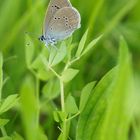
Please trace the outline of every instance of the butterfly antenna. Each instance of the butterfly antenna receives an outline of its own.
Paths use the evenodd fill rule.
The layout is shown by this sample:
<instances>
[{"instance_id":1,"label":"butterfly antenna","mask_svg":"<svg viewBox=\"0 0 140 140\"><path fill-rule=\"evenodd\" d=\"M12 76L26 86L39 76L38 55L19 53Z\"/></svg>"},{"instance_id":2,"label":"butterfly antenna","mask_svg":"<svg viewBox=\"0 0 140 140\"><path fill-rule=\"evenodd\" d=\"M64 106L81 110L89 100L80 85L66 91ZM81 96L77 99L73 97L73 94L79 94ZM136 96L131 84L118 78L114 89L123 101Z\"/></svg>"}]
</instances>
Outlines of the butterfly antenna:
<instances>
[{"instance_id":1,"label":"butterfly antenna","mask_svg":"<svg viewBox=\"0 0 140 140\"><path fill-rule=\"evenodd\" d=\"M33 38L36 39L38 39L38 35L33 33L29 32L26 31L25 34L29 35Z\"/></svg>"}]
</instances>

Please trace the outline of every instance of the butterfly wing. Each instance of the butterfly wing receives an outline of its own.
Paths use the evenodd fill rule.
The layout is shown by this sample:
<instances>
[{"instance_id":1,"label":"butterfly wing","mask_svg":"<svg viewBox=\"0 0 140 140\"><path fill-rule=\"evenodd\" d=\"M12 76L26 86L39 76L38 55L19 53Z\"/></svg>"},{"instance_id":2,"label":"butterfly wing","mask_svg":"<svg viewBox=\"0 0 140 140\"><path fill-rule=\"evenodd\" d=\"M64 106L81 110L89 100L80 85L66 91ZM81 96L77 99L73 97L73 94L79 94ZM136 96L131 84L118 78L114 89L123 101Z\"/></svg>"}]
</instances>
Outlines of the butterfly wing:
<instances>
[{"instance_id":1,"label":"butterfly wing","mask_svg":"<svg viewBox=\"0 0 140 140\"><path fill-rule=\"evenodd\" d=\"M60 9L64 7L72 7L70 2L68 1L70 0L50 0L50 2L48 6L48 8L46 12L46 15L44 21L43 30L43 34L45 37L48 27L48 25L54 14Z\"/></svg>"},{"instance_id":2,"label":"butterfly wing","mask_svg":"<svg viewBox=\"0 0 140 140\"><path fill-rule=\"evenodd\" d=\"M48 28L48 32L46 34L48 35L46 35L47 37L55 39L57 42L57 40L61 40L65 39L70 36L71 36L74 31L79 28L80 28L80 22L81 20L79 12L74 8L72 7L65 7L61 9L56 12L50 22Z\"/></svg>"}]
</instances>

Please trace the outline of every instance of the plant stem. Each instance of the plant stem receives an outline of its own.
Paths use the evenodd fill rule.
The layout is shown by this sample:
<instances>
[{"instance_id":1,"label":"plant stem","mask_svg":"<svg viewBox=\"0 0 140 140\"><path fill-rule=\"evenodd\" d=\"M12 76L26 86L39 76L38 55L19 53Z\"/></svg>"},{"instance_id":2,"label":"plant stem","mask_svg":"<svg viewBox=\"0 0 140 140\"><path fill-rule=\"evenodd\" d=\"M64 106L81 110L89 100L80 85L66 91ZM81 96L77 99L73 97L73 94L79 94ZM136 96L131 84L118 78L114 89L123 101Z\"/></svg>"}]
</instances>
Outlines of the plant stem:
<instances>
[{"instance_id":1,"label":"plant stem","mask_svg":"<svg viewBox=\"0 0 140 140\"><path fill-rule=\"evenodd\" d=\"M80 59L80 57L76 57L76 58L70 61L68 61L64 69L64 71L68 69L71 65Z\"/></svg>"},{"instance_id":2,"label":"plant stem","mask_svg":"<svg viewBox=\"0 0 140 140\"><path fill-rule=\"evenodd\" d=\"M61 98L61 104L62 112L65 112L65 106L64 93L64 84L62 80L60 78L60 86Z\"/></svg>"},{"instance_id":3,"label":"plant stem","mask_svg":"<svg viewBox=\"0 0 140 140\"><path fill-rule=\"evenodd\" d=\"M72 119L76 117L80 114L80 111L74 115L66 120L66 121L70 121Z\"/></svg>"},{"instance_id":4,"label":"plant stem","mask_svg":"<svg viewBox=\"0 0 140 140\"><path fill-rule=\"evenodd\" d=\"M4 127L1 127L1 131L3 136L7 136L7 133Z\"/></svg>"},{"instance_id":5,"label":"plant stem","mask_svg":"<svg viewBox=\"0 0 140 140\"><path fill-rule=\"evenodd\" d=\"M48 65L48 67L54 74L58 79L60 79L60 75L51 67Z\"/></svg>"},{"instance_id":6,"label":"plant stem","mask_svg":"<svg viewBox=\"0 0 140 140\"><path fill-rule=\"evenodd\" d=\"M62 140L67 140L67 125L66 118L63 123L63 131Z\"/></svg>"},{"instance_id":7,"label":"plant stem","mask_svg":"<svg viewBox=\"0 0 140 140\"><path fill-rule=\"evenodd\" d=\"M37 128L39 127L39 117L40 111L39 98L39 92L40 86L40 82L37 76L36 77L36 94L37 108L37 116L36 120Z\"/></svg>"}]
</instances>

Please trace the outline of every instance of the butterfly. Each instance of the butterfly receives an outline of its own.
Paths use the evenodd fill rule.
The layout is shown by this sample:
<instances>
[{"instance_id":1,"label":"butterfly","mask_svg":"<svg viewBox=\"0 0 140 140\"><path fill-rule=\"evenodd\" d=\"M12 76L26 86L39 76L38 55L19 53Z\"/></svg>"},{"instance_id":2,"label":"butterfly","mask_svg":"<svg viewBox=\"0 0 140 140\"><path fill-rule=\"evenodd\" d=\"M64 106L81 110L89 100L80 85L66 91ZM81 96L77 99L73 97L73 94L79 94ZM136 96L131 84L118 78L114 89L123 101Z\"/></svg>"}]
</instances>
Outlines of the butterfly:
<instances>
[{"instance_id":1,"label":"butterfly","mask_svg":"<svg viewBox=\"0 0 140 140\"><path fill-rule=\"evenodd\" d=\"M46 46L50 45L54 45L59 41L60 41L64 40L72 35L74 31L80 28L81 26L80 21L81 23L81 18L79 12L73 7L69 1L70 0L50 0L50 2L47 9L45 17L42 32L42 36L38 39L43 42L44 42Z\"/></svg>"}]
</instances>

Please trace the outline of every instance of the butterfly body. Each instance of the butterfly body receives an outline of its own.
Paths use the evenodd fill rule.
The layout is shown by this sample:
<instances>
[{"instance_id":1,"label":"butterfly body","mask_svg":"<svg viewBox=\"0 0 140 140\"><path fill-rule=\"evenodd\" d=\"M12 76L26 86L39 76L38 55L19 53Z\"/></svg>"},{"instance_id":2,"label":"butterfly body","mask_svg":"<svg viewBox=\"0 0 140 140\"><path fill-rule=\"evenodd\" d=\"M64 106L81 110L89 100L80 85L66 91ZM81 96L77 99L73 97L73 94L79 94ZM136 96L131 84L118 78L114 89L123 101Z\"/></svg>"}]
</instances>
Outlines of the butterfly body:
<instances>
[{"instance_id":1,"label":"butterfly body","mask_svg":"<svg viewBox=\"0 0 140 140\"><path fill-rule=\"evenodd\" d=\"M53 45L57 43L57 41L60 41L65 39L72 35L72 34L76 29L80 28L80 20L81 20L79 12L73 7L72 7L71 3L67 0L51 0L49 5L48 8L44 22L43 30L43 34L39 39L45 43L46 45L46 46L50 44Z\"/></svg>"},{"instance_id":2,"label":"butterfly body","mask_svg":"<svg viewBox=\"0 0 140 140\"><path fill-rule=\"evenodd\" d=\"M55 45L56 44L56 40L54 38L48 37L46 39L44 35L43 34L40 38L39 36L39 40L45 43L46 46L50 45L48 44Z\"/></svg>"}]
</instances>

